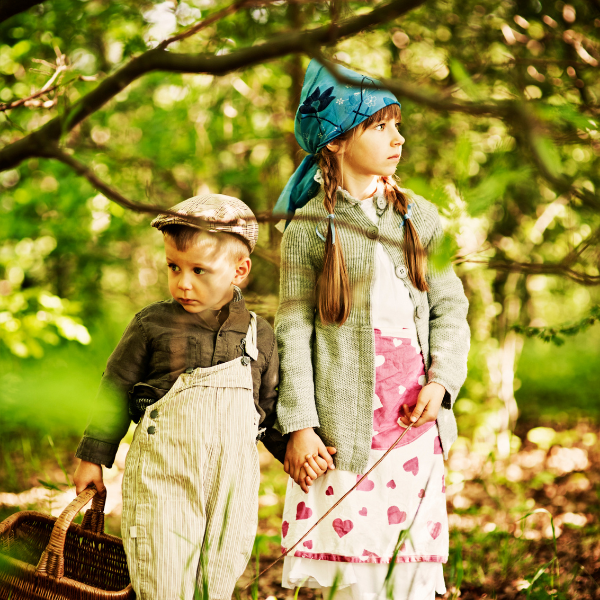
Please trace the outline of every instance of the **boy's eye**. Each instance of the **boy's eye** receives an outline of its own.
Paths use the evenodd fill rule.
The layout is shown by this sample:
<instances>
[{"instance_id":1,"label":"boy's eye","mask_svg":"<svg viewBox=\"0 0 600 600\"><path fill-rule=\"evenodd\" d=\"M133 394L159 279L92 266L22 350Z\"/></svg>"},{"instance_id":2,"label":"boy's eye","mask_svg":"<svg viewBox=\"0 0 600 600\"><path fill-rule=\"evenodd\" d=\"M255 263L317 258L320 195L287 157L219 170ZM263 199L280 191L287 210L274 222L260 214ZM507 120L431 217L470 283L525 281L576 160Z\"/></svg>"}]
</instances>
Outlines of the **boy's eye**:
<instances>
[{"instance_id":1,"label":"boy's eye","mask_svg":"<svg viewBox=\"0 0 600 600\"><path fill-rule=\"evenodd\" d=\"M401 126L401 122L397 122L395 125L397 130L400 131Z\"/></svg>"},{"instance_id":2,"label":"boy's eye","mask_svg":"<svg viewBox=\"0 0 600 600\"><path fill-rule=\"evenodd\" d=\"M205 273L204 269L203 269L199 267L195 267L193 270L194 273L198 275L200 275Z\"/></svg>"},{"instance_id":3,"label":"boy's eye","mask_svg":"<svg viewBox=\"0 0 600 600\"><path fill-rule=\"evenodd\" d=\"M384 128L385 127L385 123L381 123L375 126L376 131L377 130L382 131Z\"/></svg>"},{"instance_id":4,"label":"boy's eye","mask_svg":"<svg viewBox=\"0 0 600 600\"><path fill-rule=\"evenodd\" d=\"M176 265L172 263L168 263L168 267L171 271L176 272L179 270L179 267Z\"/></svg>"}]
</instances>

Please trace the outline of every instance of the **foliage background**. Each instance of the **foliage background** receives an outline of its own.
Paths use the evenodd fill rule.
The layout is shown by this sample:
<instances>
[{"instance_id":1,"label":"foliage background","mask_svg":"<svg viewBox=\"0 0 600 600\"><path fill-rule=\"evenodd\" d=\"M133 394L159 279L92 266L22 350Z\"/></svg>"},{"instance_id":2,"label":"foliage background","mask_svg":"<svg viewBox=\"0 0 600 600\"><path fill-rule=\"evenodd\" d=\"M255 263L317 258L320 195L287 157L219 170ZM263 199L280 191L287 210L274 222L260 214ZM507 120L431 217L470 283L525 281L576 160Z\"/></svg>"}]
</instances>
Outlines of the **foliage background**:
<instances>
[{"instance_id":1,"label":"foliage background","mask_svg":"<svg viewBox=\"0 0 600 600\"><path fill-rule=\"evenodd\" d=\"M600 375L600 334L585 319L600 301L599 135L600 6L596 1L414 1L404 15L322 48L328 58L388 80L402 102L405 148L398 172L402 184L438 204L449 236L441 260L453 259L471 302L472 346L469 377L456 407L461 435L449 464L449 509L455 514L453 556L446 575L456 594L497 597L596 597L600 571L597 458ZM293 120L308 54L294 53L221 75L153 71L137 79L74 128L64 127L57 141L39 137L28 157L11 164L10 151L54 118L65 119L102 82L133 58L226 5L214 0L175 2L84 0L48 0L0 22L0 308L0 510L4 515L30 504L24 496L6 497L47 484L68 484L73 452L107 357L134 312L167 294L160 234L148 226L150 215L122 208L64 162L47 157L56 143L111 189L134 202L167 206L207 190L238 196L260 214L268 214L302 155L293 137ZM213 56L236 55L283 32L305 30L369 13L377 4L370 2L254 2L170 47L169 52ZM262 226L251 278L245 291L252 307L272 319L277 302L279 232L267 221ZM260 535L274 536L281 511L282 471L265 456ZM514 524L519 517L543 506L562 524L565 557L558 581L553 578L554 562L538 575L538 569L555 555L548 544L547 521L534 516L531 528ZM534 337L543 327L576 324L565 344L558 347ZM54 74L56 89L34 96ZM284 594L268 582L261 593Z\"/></svg>"}]
</instances>

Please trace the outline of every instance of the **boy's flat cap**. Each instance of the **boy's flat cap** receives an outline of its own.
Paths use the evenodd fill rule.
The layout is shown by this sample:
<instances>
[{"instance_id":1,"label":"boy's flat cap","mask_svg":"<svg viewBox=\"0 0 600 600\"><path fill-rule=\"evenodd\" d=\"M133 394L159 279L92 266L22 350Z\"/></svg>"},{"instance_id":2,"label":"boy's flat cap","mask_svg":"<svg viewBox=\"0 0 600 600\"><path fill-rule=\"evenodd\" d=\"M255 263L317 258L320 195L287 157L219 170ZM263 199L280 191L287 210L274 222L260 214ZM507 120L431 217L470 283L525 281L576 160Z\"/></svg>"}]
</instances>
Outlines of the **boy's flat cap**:
<instances>
[{"instance_id":1,"label":"boy's flat cap","mask_svg":"<svg viewBox=\"0 0 600 600\"><path fill-rule=\"evenodd\" d=\"M212 232L224 232L240 236L252 252L256 244L258 236L258 224L255 216L251 209L243 202L236 198L219 194L207 194L190 198L174 206L170 210L183 216L180 218L174 215L160 214L150 224L160 230L169 225L183 225ZM197 217L206 222L205 227L184 217Z\"/></svg>"}]
</instances>

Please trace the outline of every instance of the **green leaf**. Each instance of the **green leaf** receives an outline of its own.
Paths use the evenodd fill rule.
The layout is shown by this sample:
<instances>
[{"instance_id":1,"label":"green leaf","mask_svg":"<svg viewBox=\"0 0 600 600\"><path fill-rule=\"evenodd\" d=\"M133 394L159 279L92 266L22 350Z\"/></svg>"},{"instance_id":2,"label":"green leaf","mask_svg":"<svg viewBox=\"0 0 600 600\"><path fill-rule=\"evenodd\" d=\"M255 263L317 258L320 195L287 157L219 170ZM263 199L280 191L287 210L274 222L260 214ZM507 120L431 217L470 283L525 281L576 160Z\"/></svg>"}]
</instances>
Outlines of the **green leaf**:
<instances>
[{"instance_id":1,"label":"green leaf","mask_svg":"<svg viewBox=\"0 0 600 600\"><path fill-rule=\"evenodd\" d=\"M445 232L440 242L437 243L433 252L428 256L428 260L433 272L440 272L447 268L458 251L458 245L454 237L448 233Z\"/></svg>"},{"instance_id":2,"label":"green leaf","mask_svg":"<svg viewBox=\"0 0 600 600\"><path fill-rule=\"evenodd\" d=\"M38 479L38 482L45 488L49 490L56 491L62 491L60 487L58 485Z\"/></svg>"},{"instance_id":3,"label":"green leaf","mask_svg":"<svg viewBox=\"0 0 600 600\"><path fill-rule=\"evenodd\" d=\"M458 140L455 150L455 175L459 185L467 179L468 177L470 158L473 150L471 141L467 136L463 135Z\"/></svg>"},{"instance_id":4,"label":"green leaf","mask_svg":"<svg viewBox=\"0 0 600 600\"><path fill-rule=\"evenodd\" d=\"M563 171L560 156L556 147L553 141L537 133L532 133L532 143L537 151L538 155L546 170L550 173L556 175L561 175Z\"/></svg>"},{"instance_id":5,"label":"green leaf","mask_svg":"<svg viewBox=\"0 0 600 600\"><path fill-rule=\"evenodd\" d=\"M129 57L141 52L147 51L147 47L145 42L141 35L136 35L131 38L124 44L123 53L123 57Z\"/></svg>"},{"instance_id":6,"label":"green leaf","mask_svg":"<svg viewBox=\"0 0 600 600\"><path fill-rule=\"evenodd\" d=\"M454 79L460 86L463 91L469 96L476 99L479 95L477 88L464 66L457 59L452 59L450 62L450 71Z\"/></svg>"},{"instance_id":7,"label":"green leaf","mask_svg":"<svg viewBox=\"0 0 600 600\"><path fill-rule=\"evenodd\" d=\"M493 172L488 175L475 187L464 191L464 198L467 203L467 209L470 215L476 217L482 214L495 202L503 198L508 186L512 184L521 182L529 175L529 171L525 169L514 171L502 168Z\"/></svg>"}]
</instances>

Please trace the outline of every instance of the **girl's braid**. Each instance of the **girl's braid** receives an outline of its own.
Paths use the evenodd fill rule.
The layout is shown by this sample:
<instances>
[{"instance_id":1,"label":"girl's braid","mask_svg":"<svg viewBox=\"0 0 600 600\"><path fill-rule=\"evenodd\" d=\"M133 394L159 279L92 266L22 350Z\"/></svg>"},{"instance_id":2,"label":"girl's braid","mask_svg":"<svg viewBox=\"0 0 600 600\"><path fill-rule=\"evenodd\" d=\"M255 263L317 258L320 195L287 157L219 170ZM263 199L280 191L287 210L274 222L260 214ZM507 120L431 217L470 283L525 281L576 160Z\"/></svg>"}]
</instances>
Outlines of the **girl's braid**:
<instances>
[{"instance_id":1,"label":"girl's braid","mask_svg":"<svg viewBox=\"0 0 600 600\"><path fill-rule=\"evenodd\" d=\"M421 291L428 291L429 289L426 279L427 260L427 256L411 218L404 219L404 241L403 245L404 259L407 266L409 277L414 286ZM408 200L405 194L401 191L393 180L387 177L382 177L386 197L395 209L402 215L406 215L408 210Z\"/></svg>"},{"instance_id":2,"label":"girl's braid","mask_svg":"<svg viewBox=\"0 0 600 600\"><path fill-rule=\"evenodd\" d=\"M335 245L333 242L332 221L328 217L323 270L318 281L318 309L321 320L324 324L335 323L341 325L346 321L350 313L351 305L351 293L348 275L341 243L340 228L336 228ZM329 214L334 214L337 197L337 190L340 184L338 167L337 162L330 150L323 148L318 158L323 178L325 196L323 205Z\"/></svg>"}]
</instances>

